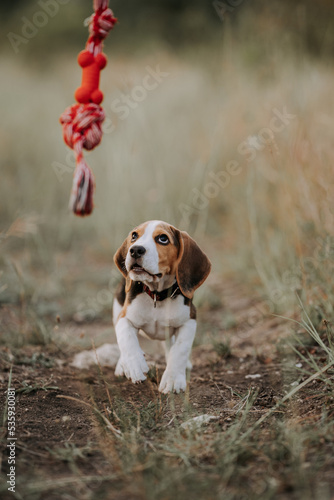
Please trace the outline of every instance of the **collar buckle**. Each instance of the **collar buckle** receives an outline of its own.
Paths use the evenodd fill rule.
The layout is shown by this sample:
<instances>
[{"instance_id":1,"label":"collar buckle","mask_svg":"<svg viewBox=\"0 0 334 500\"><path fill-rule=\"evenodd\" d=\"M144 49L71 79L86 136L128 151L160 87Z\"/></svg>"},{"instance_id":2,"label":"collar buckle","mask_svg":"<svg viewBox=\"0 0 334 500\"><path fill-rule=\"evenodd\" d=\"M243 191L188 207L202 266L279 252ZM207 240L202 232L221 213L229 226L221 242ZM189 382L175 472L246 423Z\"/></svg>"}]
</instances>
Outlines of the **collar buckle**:
<instances>
[{"instance_id":1,"label":"collar buckle","mask_svg":"<svg viewBox=\"0 0 334 500\"><path fill-rule=\"evenodd\" d=\"M155 309L157 306L157 301L162 301L166 299L170 298L173 300L181 293L180 289L176 282L170 288L163 290L159 292L155 290L151 290L148 286L144 284L143 287L143 291L149 295L153 300L153 304Z\"/></svg>"}]
</instances>

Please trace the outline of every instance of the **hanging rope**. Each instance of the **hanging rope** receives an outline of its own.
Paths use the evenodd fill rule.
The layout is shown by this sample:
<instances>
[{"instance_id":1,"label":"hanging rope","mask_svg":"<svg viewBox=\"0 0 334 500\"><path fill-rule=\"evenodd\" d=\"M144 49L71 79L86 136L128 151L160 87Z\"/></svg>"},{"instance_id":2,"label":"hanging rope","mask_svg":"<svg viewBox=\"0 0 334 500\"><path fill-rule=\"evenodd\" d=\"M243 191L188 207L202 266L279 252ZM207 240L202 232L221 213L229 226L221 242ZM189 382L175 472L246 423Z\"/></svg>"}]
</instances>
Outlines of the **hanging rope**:
<instances>
[{"instance_id":1,"label":"hanging rope","mask_svg":"<svg viewBox=\"0 0 334 500\"><path fill-rule=\"evenodd\" d=\"M102 139L102 126L105 116L104 112L100 104L103 99L103 93L99 90L100 72L106 65L108 59L102 52L104 40L117 21L112 12L108 7L109 0L94 0L93 5L95 13L89 19L89 37L84 50L78 55L78 61L83 70L81 87L75 91L75 99L80 104L75 104L65 110L60 119L63 129L63 135L65 143L74 150L76 161L72 190L69 205L71 210L77 215L83 216L91 214L93 208L93 195L95 184L93 175L83 156L83 149L90 150L96 147Z\"/></svg>"}]
</instances>

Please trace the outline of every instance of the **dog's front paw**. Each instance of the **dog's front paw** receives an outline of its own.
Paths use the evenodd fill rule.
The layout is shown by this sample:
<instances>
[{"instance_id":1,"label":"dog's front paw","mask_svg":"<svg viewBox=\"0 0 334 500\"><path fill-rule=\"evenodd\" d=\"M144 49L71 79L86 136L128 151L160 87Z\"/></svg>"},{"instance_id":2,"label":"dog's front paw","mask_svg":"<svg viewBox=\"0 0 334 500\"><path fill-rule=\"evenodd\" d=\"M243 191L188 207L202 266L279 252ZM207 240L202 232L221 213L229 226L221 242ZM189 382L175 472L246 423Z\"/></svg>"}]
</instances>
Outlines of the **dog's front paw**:
<instances>
[{"instance_id":1,"label":"dog's front paw","mask_svg":"<svg viewBox=\"0 0 334 500\"><path fill-rule=\"evenodd\" d=\"M165 394L170 392L174 392L178 393L181 391L185 391L187 386L186 377L185 373L166 369L162 377L159 387L159 391Z\"/></svg>"},{"instance_id":2,"label":"dog's front paw","mask_svg":"<svg viewBox=\"0 0 334 500\"><path fill-rule=\"evenodd\" d=\"M124 375L134 383L136 383L146 380L146 373L150 370L147 364L143 354L139 354L131 357L121 357L118 362L115 371L115 376L124 376Z\"/></svg>"}]
</instances>

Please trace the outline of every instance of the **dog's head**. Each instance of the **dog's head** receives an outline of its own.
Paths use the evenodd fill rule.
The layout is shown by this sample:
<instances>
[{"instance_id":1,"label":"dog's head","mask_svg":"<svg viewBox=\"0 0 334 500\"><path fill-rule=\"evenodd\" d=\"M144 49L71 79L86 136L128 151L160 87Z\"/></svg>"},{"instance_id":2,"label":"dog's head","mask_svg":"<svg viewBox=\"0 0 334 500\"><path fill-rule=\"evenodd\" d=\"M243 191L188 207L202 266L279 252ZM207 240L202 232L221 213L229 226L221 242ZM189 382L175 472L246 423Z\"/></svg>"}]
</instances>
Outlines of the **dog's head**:
<instances>
[{"instance_id":1,"label":"dog's head","mask_svg":"<svg viewBox=\"0 0 334 500\"><path fill-rule=\"evenodd\" d=\"M179 230L163 221L150 221L142 224L132 230L114 256L114 262L125 277L130 280L156 285L167 276L175 276L182 294L188 298L192 298L195 290L204 282L210 272L211 264L208 258L191 237L185 232Z\"/></svg>"}]
</instances>

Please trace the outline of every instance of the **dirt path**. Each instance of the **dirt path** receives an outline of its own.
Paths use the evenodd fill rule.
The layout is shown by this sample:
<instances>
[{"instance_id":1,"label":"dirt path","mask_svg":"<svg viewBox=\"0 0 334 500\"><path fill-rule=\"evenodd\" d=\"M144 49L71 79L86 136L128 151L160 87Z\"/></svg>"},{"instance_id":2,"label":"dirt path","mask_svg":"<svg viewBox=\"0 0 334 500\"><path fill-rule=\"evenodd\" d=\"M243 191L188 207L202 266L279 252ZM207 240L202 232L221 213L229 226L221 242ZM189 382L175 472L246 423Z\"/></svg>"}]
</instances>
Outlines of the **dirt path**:
<instances>
[{"instance_id":1,"label":"dirt path","mask_svg":"<svg viewBox=\"0 0 334 500\"><path fill-rule=\"evenodd\" d=\"M16 388L16 415L17 489L25 499L101 498L146 498L139 485L130 483L120 463L120 455L115 450L113 431L105 427L102 418L110 420L115 428L123 430L125 421L148 436L149 446L155 447L154 435L159 429L173 426L195 415L210 414L223 430L228 427L238 408L242 411L243 397L257 391L257 397L249 414L256 419L275 404L296 379L295 371L283 370L277 344L278 340L288 334L288 324L280 319L264 316L262 302L240 285L230 283L222 288L219 283L212 283L212 289L222 297L222 308L209 309L205 306L199 311L200 329L204 343L195 346L193 352L193 367L189 389L185 395L162 397L157 391L157 380L161 375L164 364L163 355L152 352L151 356L158 368L145 383L136 386L124 379L117 379L111 368L100 368L96 366L89 370L79 371L69 365L73 352L65 354L52 345L47 348L30 346L15 352L13 360L9 351L2 348L1 386L7 388L10 369L12 365L12 387ZM8 473L7 456L5 451L2 456L2 473ZM230 323L226 331L222 333L222 325L228 316ZM314 413L314 407L307 406L304 416ZM13 498L12 494L2 491L2 499ZM1 407L4 407L4 389L1 393ZM293 415L293 408L287 408L286 413ZM230 344L230 354L223 350Z\"/></svg>"}]
</instances>

